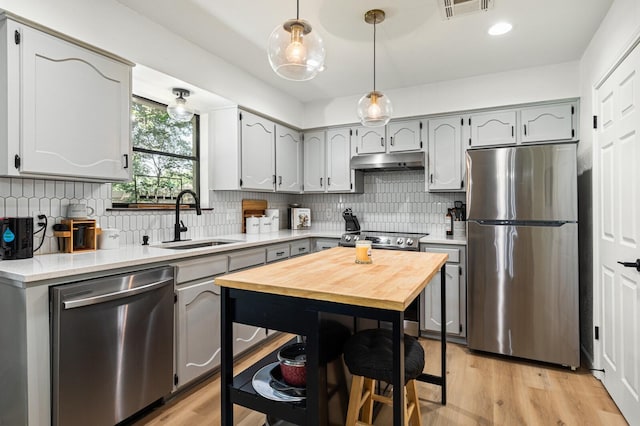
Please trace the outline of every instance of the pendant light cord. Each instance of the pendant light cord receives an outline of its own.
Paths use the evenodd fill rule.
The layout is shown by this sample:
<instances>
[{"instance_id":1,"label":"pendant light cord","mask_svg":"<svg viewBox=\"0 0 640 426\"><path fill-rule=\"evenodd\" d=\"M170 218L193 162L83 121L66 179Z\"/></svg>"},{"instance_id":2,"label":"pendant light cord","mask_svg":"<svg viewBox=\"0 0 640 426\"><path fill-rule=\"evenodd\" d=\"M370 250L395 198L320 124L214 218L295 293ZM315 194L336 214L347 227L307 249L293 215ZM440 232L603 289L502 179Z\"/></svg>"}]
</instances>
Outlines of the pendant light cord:
<instances>
[{"instance_id":1,"label":"pendant light cord","mask_svg":"<svg viewBox=\"0 0 640 426\"><path fill-rule=\"evenodd\" d=\"M299 0L297 0L297 7L296 20L299 20Z\"/></svg>"},{"instance_id":2,"label":"pendant light cord","mask_svg":"<svg viewBox=\"0 0 640 426\"><path fill-rule=\"evenodd\" d=\"M374 42L373 63L373 90L375 93L376 89L376 25L377 17L374 17L373 28L374 26Z\"/></svg>"}]
</instances>

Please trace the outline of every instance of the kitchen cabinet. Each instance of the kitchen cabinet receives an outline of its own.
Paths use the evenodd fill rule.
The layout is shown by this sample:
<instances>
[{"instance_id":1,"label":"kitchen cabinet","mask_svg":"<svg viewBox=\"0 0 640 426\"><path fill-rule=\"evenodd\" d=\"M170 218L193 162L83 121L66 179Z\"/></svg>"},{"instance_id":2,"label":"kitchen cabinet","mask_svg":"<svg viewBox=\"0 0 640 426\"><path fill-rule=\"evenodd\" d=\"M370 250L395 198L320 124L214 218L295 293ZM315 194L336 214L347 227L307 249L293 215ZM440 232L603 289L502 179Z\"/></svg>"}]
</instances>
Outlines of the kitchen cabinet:
<instances>
[{"instance_id":1,"label":"kitchen cabinet","mask_svg":"<svg viewBox=\"0 0 640 426\"><path fill-rule=\"evenodd\" d=\"M284 245L276 245L267 247L266 252L266 262L269 263L276 261L283 260L289 258L290 254L290 247L288 243Z\"/></svg>"},{"instance_id":2,"label":"kitchen cabinet","mask_svg":"<svg viewBox=\"0 0 640 426\"><path fill-rule=\"evenodd\" d=\"M351 150L351 128L336 128L325 131L316 131L304 133L304 192L363 192L364 188L363 176L361 171L355 171L350 168Z\"/></svg>"},{"instance_id":3,"label":"kitchen cabinet","mask_svg":"<svg viewBox=\"0 0 640 426\"><path fill-rule=\"evenodd\" d=\"M428 172L427 187L429 191L435 191L440 190L453 191L462 190L464 186L463 177L464 166L463 161L462 133L463 119L459 116L452 116L448 117L430 119L428 123Z\"/></svg>"},{"instance_id":4,"label":"kitchen cabinet","mask_svg":"<svg viewBox=\"0 0 640 426\"><path fill-rule=\"evenodd\" d=\"M302 191L302 140L301 133L297 131L278 124L276 124L275 154L276 178L276 192L292 192L296 193Z\"/></svg>"},{"instance_id":5,"label":"kitchen cabinet","mask_svg":"<svg viewBox=\"0 0 640 426\"><path fill-rule=\"evenodd\" d=\"M423 146L423 138L422 133L423 125L421 120L403 120L390 122L387 126L375 127L367 127L361 126L356 128L355 133L355 154L367 154L420 150Z\"/></svg>"},{"instance_id":6,"label":"kitchen cabinet","mask_svg":"<svg viewBox=\"0 0 640 426\"><path fill-rule=\"evenodd\" d=\"M575 127L576 107L575 103L566 103L524 108L521 111L521 142L526 143L552 141L573 140L576 135Z\"/></svg>"},{"instance_id":7,"label":"kitchen cabinet","mask_svg":"<svg viewBox=\"0 0 640 426\"><path fill-rule=\"evenodd\" d=\"M215 277L227 273L227 255L217 255L180 262L175 265L176 275L176 374L174 382L177 389L219 366L221 353L220 328L220 289L215 284Z\"/></svg>"},{"instance_id":8,"label":"kitchen cabinet","mask_svg":"<svg viewBox=\"0 0 640 426\"><path fill-rule=\"evenodd\" d=\"M304 240L298 240L290 243L290 249L291 257L293 257L308 254L311 252L311 244L309 238Z\"/></svg>"},{"instance_id":9,"label":"kitchen cabinet","mask_svg":"<svg viewBox=\"0 0 640 426\"><path fill-rule=\"evenodd\" d=\"M504 145L511 145L516 143L516 119L517 115L516 110L507 110L503 111L494 111L472 114L469 119L470 131L469 146L473 148L478 147Z\"/></svg>"},{"instance_id":10,"label":"kitchen cabinet","mask_svg":"<svg viewBox=\"0 0 640 426\"><path fill-rule=\"evenodd\" d=\"M449 258L445 266L446 280L446 331L448 335L466 339L466 247L454 245L421 244L421 251L426 252L449 254ZM441 326L441 310L440 271L423 291L422 322L422 330L429 332L440 332Z\"/></svg>"},{"instance_id":11,"label":"kitchen cabinet","mask_svg":"<svg viewBox=\"0 0 640 426\"><path fill-rule=\"evenodd\" d=\"M0 56L4 65L0 71L0 154L0 175L9 176L109 182L130 180L131 167L130 144L131 63L121 58L49 30L34 25L11 15L0 15Z\"/></svg>"},{"instance_id":12,"label":"kitchen cabinet","mask_svg":"<svg viewBox=\"0 0 640 426\"><path fill-rule=\"evenodd\" d=\"M324 238L320 239L315 239L314 242L313 247L313 251L316 252L336 247L339 245L339 239L329 239Z\"/></svg>"},{"instance_id":13,"label":"kitchen cabinet","mask_svg":"<svg viewBox=\"0 0 640 426\"><path fill-rule=\"evenodd\" d=\"M275 126L273 122L248 112L242 112L240 116L241 142L241 188L247 190L264 190L273 191L276 179L274 172L275 168Z\"/></svg>"}]
</instances>

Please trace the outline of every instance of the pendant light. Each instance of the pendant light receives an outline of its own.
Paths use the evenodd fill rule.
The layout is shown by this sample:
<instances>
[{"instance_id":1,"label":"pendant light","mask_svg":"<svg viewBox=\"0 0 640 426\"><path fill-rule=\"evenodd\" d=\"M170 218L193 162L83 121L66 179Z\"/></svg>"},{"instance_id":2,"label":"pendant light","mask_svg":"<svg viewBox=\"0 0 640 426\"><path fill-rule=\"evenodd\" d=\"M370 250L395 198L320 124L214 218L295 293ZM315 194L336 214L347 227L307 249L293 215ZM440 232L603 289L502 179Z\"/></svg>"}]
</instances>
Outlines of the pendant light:
<instances>
[{"instance_id":1,"label":"pendant light","mask_svg":"<svg viewBox=\"0 0 640 426\"><path fill-rule=\"evenodd\" d=\"M174 95L178 96L173 103L167 106L167 112L171 118L179 122L187 122L191 120L195 112L191 108L186 105L186 97L190 96L190 91L186 89L177 88L173 88L172 91Z\"/></svg>"},{"instance_id":2,"label":"pendant light","mask_svg":"<svg viewBox=\"0 0 640 426\"><path fill-rule=\"evenodd\" d=\"M268 43L268 57L271 66L276 73L283 78L295 81L303 81L312 79L323 69L326 54L323 41L317 32L313 32L310 24L304 20L299 19L299 0L297 0L297 10L295 19L290 19L275 28L271 34Z\"/></svg>"},{"instance_id":3,"label":"pendant light","mask_svg":"<svg viewBox=\"0 0 640 426\"><path fill-rule=\"evenodd\" d=\"M373 91L362 96L358 103L358 115L362 124L367 127L374 127L386 125L390 120L392 113L392 104L388 97L376 90L376 24L383 22L385 18L384 10L374 9L366 12L364 16L365 23L373 24L374 31L373 68Z\"/></svg>"}]
</instances>

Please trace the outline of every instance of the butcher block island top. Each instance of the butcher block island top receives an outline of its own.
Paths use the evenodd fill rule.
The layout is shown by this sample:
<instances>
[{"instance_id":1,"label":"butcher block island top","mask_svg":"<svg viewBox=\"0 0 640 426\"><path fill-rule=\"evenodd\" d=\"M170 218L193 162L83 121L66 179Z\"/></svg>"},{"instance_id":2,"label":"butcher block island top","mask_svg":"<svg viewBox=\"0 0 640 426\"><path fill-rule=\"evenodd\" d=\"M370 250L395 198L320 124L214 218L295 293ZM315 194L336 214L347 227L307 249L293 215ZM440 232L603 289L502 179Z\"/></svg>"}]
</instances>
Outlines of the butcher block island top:
<instances>
[{"instance_id":1,"label":"butcher block island top","mask_svg":"<svg viewBox=\"0 0 640 426\"><path fill-rule=\"evenodd\" d=\"M324 251L218 277L214 280L218 286L302 298L399 311L404 311L440 270L448 258L447 254L389 250L372 250L373 264L355 264L355 248L336 247Z\"/></svg>"}]
</instances>

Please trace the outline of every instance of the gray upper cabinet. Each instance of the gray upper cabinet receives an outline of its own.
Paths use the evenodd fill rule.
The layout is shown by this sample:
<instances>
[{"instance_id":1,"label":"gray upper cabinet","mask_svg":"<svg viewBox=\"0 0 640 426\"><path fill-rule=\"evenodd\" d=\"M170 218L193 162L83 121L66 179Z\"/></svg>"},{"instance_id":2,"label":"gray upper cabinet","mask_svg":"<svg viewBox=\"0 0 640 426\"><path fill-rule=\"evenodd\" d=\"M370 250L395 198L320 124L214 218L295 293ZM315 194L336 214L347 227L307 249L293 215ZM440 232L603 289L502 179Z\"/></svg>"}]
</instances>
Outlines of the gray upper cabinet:
<instances>
[{"instance_id":1,"label":"gray upper cabinet","mask_svg":"<svg viewBox=\"0 0 640 426\"><path fill-rule=\"evenodd\" d=\"M276 192L301 192L302 188L302 139L301 134L302 133L278 124L276 126L275 152L276 158Z\"/></svg>"},{"instance_id":2,"label":"gray upper cabinet","mask_svg":"<svg viewBox=\"0 0 640 426\"><path fill-rule=\"evenodd\" d=\"M463 171L464 167L463 163L462 132L462 118L458 116L431 119L428 123L429 132L428 163L428 182L427 186L429 191L437 191L441 190L454 191L463 189Z\"/></svg>"},{"instance_id":3,"label":"gray upper cabinet","mask_svg":"<svg viewBox=\"0 0 640 426\"><path fill-rule=\"evenodd\" d=\"M385 133L385 127L367 127L361 126L356 128L355 133L355 148L356 154L363 154L382 153L386 152Z\"/></svg>"},{"instance_id":4,"label":"gray upper cabinet","mask_svg":"<svg viewBox=\"0 0 640 426\"><path fill-rule=\"evenodd\" d=\"M350 169L350 160L351 156L350 145L350 129L346 128L340 129L331 129L326 132L327 158L327 191L332 192L341 192L350 191L352 188L353 177L355 172Z\"/></svg>"},{"instance_id":5,"label":"gray upper cabinet","mask_svg":"<svg viewBox=\"0 0 640 426\"><path fill-rule=\"evenodd\" d=\"M470 132L469 147L478 147L502 145L510 145L516 143L516 110L507 110L505 111L495 111L473 114L469 117L470 123Z\"/></svg>"},{"instance_id":6,"label":"gray upper cabinet","mask_svg":"<svg viewBox=\"0 0 640 426\"><path fill-rule=\"evenodd\" d=\"M567 104L547 105L537 107L523 108L521 111L521 143L570 140L574 139L576 135L575 128L575 124L576 108L572 102Z\"/></svg>"},{"instance_id":7,"label":"gray upper cabinet","mask_svg":"<svg viewBox=\"0 0 640 426\"><path fill-rule=\"evenodd\" d=\"M0 175L21 177L62 178L69 180L116 181L129 181L131 169L130 132L131 63L108 53L57 34L49 33L43 28L35 28L17 18L0 15L0 63L4 64L0 76L0 153Z\"/></svg>"},{"instance_id":8,"label":"gray upper cabinet","mask_svg":"<svg viewBox=\"0 0 640 426\"><path fill-rule=\"evenodd\" d=\"M421 120L409 120L405 121L392 122L387 125L387 143L389 152L405 151L418 150L422 149L423 144L422 129L423 125Z\"/></svg>"},{"instance_id":9,"label":"gray upper cabinet","mask_svg":"<svg viewBox=\"0 0 640 426\"><path fill-rule=\"evenodd\" d=\"M326 179L325 176L325 131L305 132L303 145L304 149L304 192L325 192Z\"/></svg>"},{"instance_id":10,"label":"gray upper cabinet","mask_svg":"<svg viewBox=\"0 0 640 426\"><path fill-rule=\"evenodd\" d=\"M273 190L276 181L275 168L275 126L273 122L253 114L246 112L242 112L240 117L241 127L241 169L242 189L253 190Z\"/></svg>"}]
</instances>

